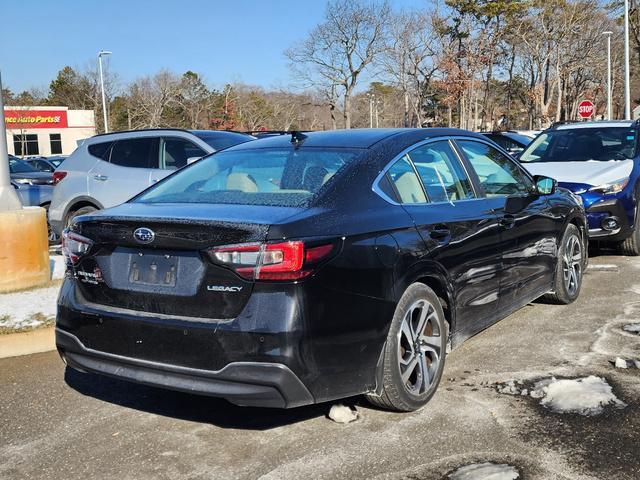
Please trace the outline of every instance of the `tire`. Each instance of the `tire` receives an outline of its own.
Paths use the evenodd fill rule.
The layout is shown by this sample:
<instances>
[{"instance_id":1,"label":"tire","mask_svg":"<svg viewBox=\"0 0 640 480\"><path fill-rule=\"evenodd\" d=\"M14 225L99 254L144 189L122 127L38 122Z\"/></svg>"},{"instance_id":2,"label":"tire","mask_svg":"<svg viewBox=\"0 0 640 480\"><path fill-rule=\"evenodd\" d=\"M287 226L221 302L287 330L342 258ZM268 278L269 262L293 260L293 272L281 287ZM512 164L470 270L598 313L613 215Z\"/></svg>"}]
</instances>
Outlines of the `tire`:
<instances>
[{"instance_id":1,"label":"tire","mask_svg":"<svg viewBox=\"0 0 640 480\"><path fill-rule=\"evenodd\" d=\"M88 214L98 210L98 209L92 206L86 206L82 207L77 210L70 212L67 216L65 224L66 227L69 227L73 221L74 218L79 216L82 215Z\"/></svg>"},{"instance_id":2,"label":"tire","mask_svg":"<svg viewBox=\"0 0 640 480\"><path fill-rule=\"evenodd\" d=\"M384 347L384 356L379 375L382 379L382 391L380 395L367 394L368 401L377 407L402 412L414 411L424 406L433 396L440 381L444 367L449 328L440 301L432 289L421 283L414 283L408 287L398 303Z\"/></svg>"},{"instance_id":3,"label":"tire","mask_svg":"<svg viewBox=\"0 0 640 480\"><path fill-rule=\"evenodd\" d=\"M48 214L49 212L49 204L45 205L43 205L44 210L45 208L47 222L48 236L48 243L51 247L51 245L56 245L60 243L60 238L51 227L49 220Z\"/></svg>"},{"instance_id":4,"label":"tire","mask_svg":"<svg viewBox=\"0 0 640 480\"><path fill-rule=\"evenodd\" d=\"M636 256L640 255L640 228L638 228L638 216L636 212L636 219L633 230L630 236L621 242L620 241L619 247L620 251L623 255L630 256ZM638 201L640 198L640 188L636 187L635 196L636 210L638 207Z\"/></svg>"},{"instance_id":5,"label":"tire","mask_svg":"<svg viewBox=\"0 0 640 480\"><path fill-rule=\"evenodd\" d=\"M577 299L580 293L585 265L585 248L580 231L575 225L569 224L564 234L558 255L553 288L553 293L549 293L544 296L544 299L552 303L565 305L571 303Z\"/></svg>"}]
</instances>

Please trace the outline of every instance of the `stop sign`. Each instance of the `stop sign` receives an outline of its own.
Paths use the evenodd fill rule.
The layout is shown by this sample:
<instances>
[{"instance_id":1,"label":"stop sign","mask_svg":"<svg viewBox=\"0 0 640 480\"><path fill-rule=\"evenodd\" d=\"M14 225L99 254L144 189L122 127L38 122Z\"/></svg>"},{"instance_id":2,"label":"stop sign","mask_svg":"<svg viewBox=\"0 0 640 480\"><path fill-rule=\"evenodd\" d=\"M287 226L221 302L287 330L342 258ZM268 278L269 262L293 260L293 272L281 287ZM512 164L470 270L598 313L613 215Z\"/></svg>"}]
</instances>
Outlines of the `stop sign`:
<instances>
[{"instance_id":1,"label":"stop sign","mask_svg":"<svg viewBox=\"0 0 640 480\"><path fill-rule=\"evenodd\" d=\"M594 105L591 101L587 100L582 100L584 101L581 101L578 107L578 113L580 117L586 119L586 118L590 118L594 113L595 108Z\"/></svg>"}]
</instances>

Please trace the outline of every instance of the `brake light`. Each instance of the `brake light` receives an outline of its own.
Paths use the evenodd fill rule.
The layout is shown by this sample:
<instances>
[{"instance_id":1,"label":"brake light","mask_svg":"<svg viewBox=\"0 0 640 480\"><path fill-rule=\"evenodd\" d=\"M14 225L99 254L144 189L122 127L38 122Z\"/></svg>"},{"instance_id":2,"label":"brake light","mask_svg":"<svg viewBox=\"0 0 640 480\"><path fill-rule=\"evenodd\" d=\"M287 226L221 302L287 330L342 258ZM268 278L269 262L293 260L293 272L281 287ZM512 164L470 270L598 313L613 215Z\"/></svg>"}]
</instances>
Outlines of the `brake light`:
<instances>
[{"instance_id":1,"label":"brake light","mask_svg":"<svg viewBox=\"0 0 640 480\"><path fill-rule=\"evenodd\" d=\"M75 233L65 230L62 235L62 253L65 258L67 265L76 265L83 255L85 255L90 249L93 244L93 241Z\"/></svg>"},{"instance_id":2,"label":"brake light","mask_svg":"<svg viewBox=\"0 0 640 480\"><path fill-rule=\"evenodd\" d=\"M243 278L251 280L276 281L283 281L298 280L309 276L320 261L324 259L334 248L333 244L329 244L307 248L303 241L289 241L285 242L261 244L248 244L232 245L213 248L207 251L213 261L230 268Z\"/></svg>"},{"instance_id":3,"label":"brake light","mask_svg":"<svg viewBox=\"0 0 640 480\"><path fill-rule=\"evenodd\" d=\"M53 185L56 185L66 177L68 172L64 171L54 171L53 174Z\"/></svg>"}]
</instances>

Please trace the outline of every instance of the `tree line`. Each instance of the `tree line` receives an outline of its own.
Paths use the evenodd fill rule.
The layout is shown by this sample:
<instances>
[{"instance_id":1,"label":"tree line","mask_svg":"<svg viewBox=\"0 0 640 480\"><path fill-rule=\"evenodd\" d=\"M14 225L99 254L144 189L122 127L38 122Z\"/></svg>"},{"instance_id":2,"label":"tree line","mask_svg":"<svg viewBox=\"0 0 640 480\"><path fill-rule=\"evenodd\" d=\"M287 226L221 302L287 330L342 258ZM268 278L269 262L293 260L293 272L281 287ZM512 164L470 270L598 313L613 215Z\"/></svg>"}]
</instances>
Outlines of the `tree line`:
<instances>
[{"instance_id":1,"label":"tree line","mask_svg":"<svg viewBox=\"0 0 640 480\"><path fill-rule=\"evenodd\" d=\"M605 114L607 60L605 31L612 32L613 118L620 118L624 113L623 94L622 0L607 2L600 0L448 0L433 2L422 8L396 10L386 1L332 0L327 3L324 19L304 37L283 52L291 68L291 85L283 90L233 82L213 89L200 74L190 71L179 74L165 69L122 85L116 74L107 69L105 84L111 130L165 127L241 130L312 130L355 127L452 126L477 130L519 128L542 128L555 121L576 119L578 103L585 98L594 101L598 117ZM6 105L59 105L95 111L99 131L103 130L99 78L95 65L82 68L63 67L45 92L34 89L19 93L3 90ZM637 97L636 76L640 62L640 0L631 0L630 18L632 45L632 95Z\"/></svg>"}]
</instances>

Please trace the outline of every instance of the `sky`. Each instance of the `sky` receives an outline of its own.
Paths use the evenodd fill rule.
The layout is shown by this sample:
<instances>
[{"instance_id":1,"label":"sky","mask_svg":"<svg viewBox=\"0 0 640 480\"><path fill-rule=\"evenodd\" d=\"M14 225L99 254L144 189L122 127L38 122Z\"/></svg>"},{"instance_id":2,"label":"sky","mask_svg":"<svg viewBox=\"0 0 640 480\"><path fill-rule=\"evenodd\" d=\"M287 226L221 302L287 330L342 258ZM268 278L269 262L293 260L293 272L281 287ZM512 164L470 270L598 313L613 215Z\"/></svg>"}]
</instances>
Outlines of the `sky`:
<instances>
[{"instance_id":1,"label":"sky","mask_svg":"<svg viewBox=\"0 0 640 480\"><path fill-rule=\"evenodd\" d=\"M67 65L80 69L97 60L97 52L102 49L114 52L109 59L109 69L117 73L121 83L125 84L141 76L155 73L164 67L179 74L189 70L200 73L210 86L219 87L229 82L241 82L271 88L290 86L292 80L283 52L303 39L314 26L322 21L326 4L324 0L235 0L231 1L209 0L127 0L2 0L0 4L0 70L4 87L16 92L34 87L46 89L59 70ZM397 8L426 4L429 0L396 0L391 3Z\"/></svg>"}]
</instances>

